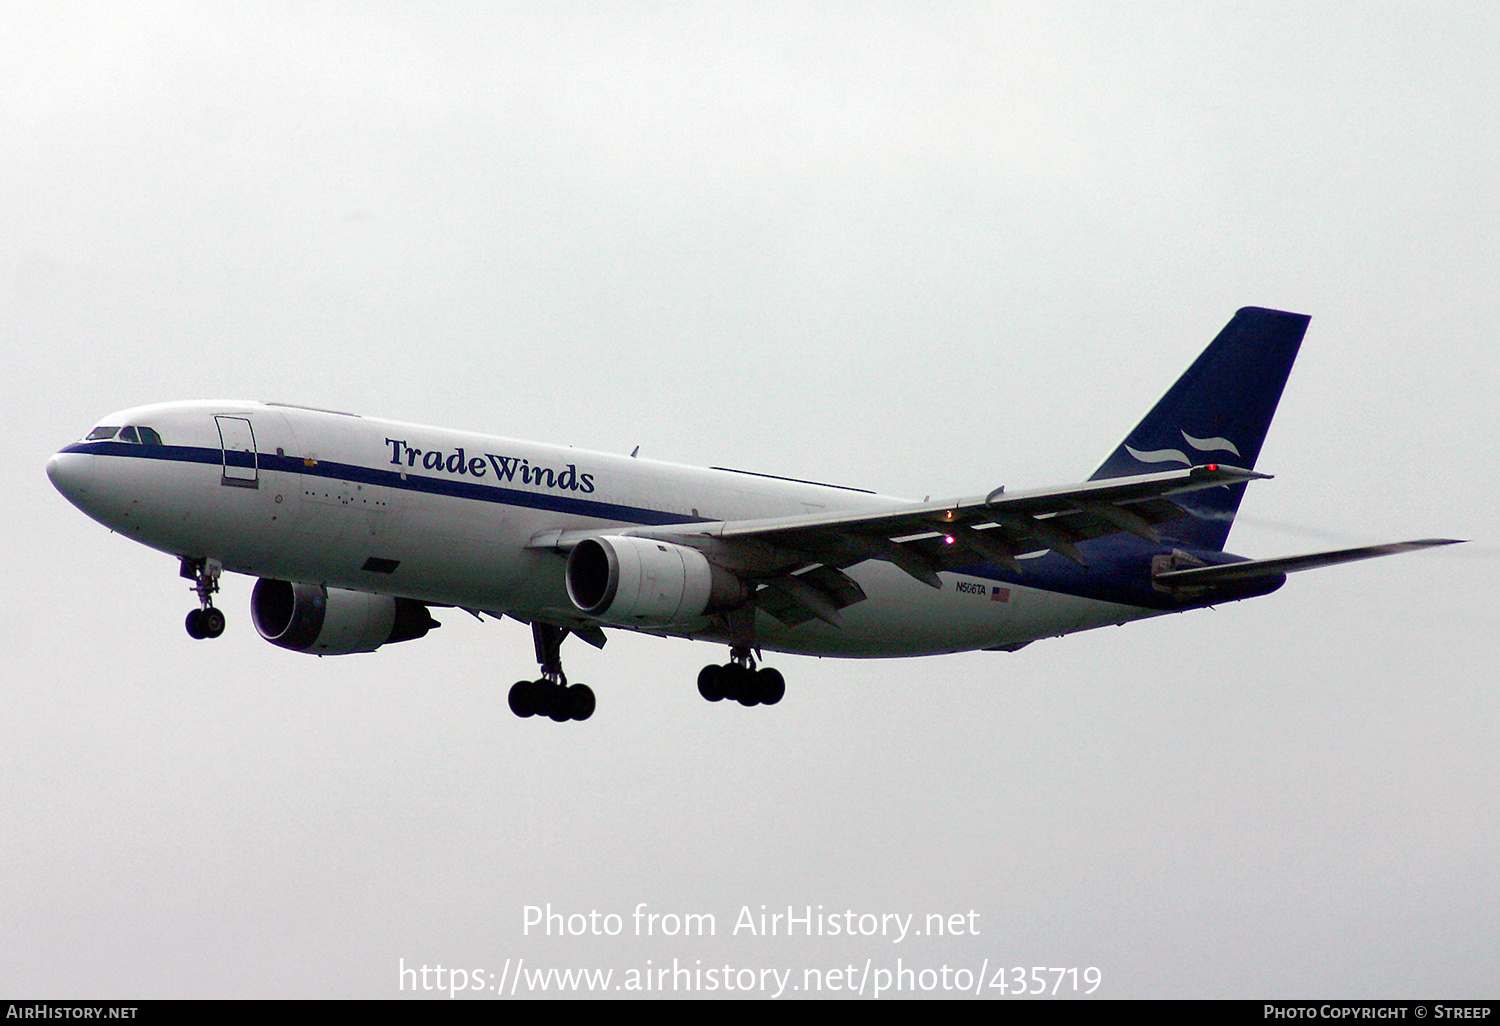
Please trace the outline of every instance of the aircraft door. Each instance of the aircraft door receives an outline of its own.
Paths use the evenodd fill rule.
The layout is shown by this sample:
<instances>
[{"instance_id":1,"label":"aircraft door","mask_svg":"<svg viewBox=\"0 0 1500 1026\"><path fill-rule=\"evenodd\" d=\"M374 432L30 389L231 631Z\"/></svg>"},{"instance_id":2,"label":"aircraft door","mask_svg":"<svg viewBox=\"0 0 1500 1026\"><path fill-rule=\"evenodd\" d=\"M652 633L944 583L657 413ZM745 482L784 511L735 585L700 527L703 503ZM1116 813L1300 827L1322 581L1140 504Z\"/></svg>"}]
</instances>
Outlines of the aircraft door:
<instances>
[{"instance_id":1,"label":"aircraft door","mask_svg":"<svg viewBox=\"0 0 1500 1026\"><path fill-rule=\"evenodd\" d=\"M249 420L241 417L215 416L221 440L223 459L222 485L229 486L258 488L258 460L253 429Z\"/></svg>"}]
</instances>

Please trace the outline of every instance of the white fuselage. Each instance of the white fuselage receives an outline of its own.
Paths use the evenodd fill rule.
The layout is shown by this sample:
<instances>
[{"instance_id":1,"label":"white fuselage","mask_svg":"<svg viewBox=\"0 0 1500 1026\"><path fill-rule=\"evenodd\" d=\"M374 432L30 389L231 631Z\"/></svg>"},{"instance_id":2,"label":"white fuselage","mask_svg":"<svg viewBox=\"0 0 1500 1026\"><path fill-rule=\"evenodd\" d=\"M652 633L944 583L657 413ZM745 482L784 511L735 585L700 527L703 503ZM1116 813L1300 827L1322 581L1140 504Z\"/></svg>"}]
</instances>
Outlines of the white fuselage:
<instances>
[{"instance_id":1,"label":"white fuselage","mask_svg":"<svg viewBox=\"0 0 1500 1026\"><path fill-rule=\"evenodd\" d=\"M148 426L160 437L161 445L74 445L52 457L48 473L70 501L107 526L152 547L182 557L219 560L228 571L563 623L580 618L564 587L565 558L546 547L527 547L552 532L895 508L904 501L850 489L647 460L289 406L243 401L195 401L140 407L113 414L101 424ZM769 650L840 656L906 656L998 647L1157 614L1158 610L1107 602L944 572L940 589L929 588L887 562L869 560L846 569L868 598L844 609L839 627L814 619L791 628L762 613L756 619L757 644ZM713 616L653 633L724 640L723 620Z\"/></svg>"}]
</instances>

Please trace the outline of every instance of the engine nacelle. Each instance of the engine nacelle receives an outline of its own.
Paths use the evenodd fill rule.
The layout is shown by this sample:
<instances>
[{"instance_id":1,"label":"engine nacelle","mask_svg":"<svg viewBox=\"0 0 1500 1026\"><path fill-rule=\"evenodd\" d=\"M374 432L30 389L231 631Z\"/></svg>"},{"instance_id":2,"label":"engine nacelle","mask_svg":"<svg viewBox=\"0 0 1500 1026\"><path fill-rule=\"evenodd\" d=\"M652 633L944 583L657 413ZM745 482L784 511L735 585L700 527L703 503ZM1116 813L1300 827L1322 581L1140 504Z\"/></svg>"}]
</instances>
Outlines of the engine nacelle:
<instances>
[{"instance_id":1,"label":"engine nacelle","mask_svg":"<svg viewBox=\"0 0 1500 1026\"><path fill-rule=\"evenodd\" d=\"M251 603L251 616L258 633L272 644L295 651L326 655L372 652L383 644L419 638L440 624L431 618L426 606L418 601L308 584L261 578L254 587Z\"/></svg>"},{"instance_id":2,"label":"engine nacelle","mask_svg":"<svg viewBox=\"0 0 1500 1026\"><path fill-rule=\"evenodd\" d=\"M577 609L592 617L629 626L687 623L712 610L741 604L749 597L749 590L742 580L709 562L697 549L630 536L604 536L586 539L574 547L567 561L566 580L568 596Z\"/></svg>"}]
</instances>

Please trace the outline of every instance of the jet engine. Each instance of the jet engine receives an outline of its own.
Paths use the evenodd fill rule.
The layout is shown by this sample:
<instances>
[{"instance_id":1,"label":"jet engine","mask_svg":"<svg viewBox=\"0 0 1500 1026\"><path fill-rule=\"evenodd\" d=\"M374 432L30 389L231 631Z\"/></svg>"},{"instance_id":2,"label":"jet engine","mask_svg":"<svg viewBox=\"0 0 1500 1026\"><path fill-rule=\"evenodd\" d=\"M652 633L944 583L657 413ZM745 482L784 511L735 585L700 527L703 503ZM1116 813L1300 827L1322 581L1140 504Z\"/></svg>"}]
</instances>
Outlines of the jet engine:
<instances>
[{"instance_id":1,"label":"jet engine","mask_svg":"<svg viewBox=\"0 0 1500 1026\"><path fill-rule=\"evenodd\" d=\"M693 620L710 611L740 605L749 597L749 589L738 577L713 564L697 549L643 538L624 536L599 536L579 542L569 555L566 571L566 590L575 607L589 616L627 626L682 624Z\"/></svg>"},{"instance_id":2,"label":"jet engine","mask_svg":"<svg viewBox=\"0 0 1500 1026\"><path fill-rule=\"evenodd\" d=\"M262 579L254 586L251 602L252 619L259 634L274 645L296 651L324 655L372 652L384 644L422 637L439 623L432 619L426 606L414 600L327 587L322 585Z\"/></svg>"}]
</instances>

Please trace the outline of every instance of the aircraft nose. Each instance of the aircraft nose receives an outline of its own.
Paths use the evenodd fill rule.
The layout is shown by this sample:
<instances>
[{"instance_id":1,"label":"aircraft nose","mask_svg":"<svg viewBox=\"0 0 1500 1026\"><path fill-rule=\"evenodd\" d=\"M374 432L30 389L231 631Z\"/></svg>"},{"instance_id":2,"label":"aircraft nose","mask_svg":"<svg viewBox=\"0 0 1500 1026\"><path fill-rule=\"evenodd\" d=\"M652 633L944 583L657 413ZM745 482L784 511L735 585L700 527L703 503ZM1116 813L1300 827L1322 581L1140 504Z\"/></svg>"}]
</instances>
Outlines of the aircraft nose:
<instances>
[{"instance_id":1,"label":"aircraft nose","mask_svg":"<svg viewBox=\"0 0 1500 1026\"><path fill-rule=\"evenodd\" d=\"M46 467L48 476L55 488L74 505L81 506L92 482L94 466L92 456L78 453L58 452L49 458Z\"/></svg>"}]
</instances>

